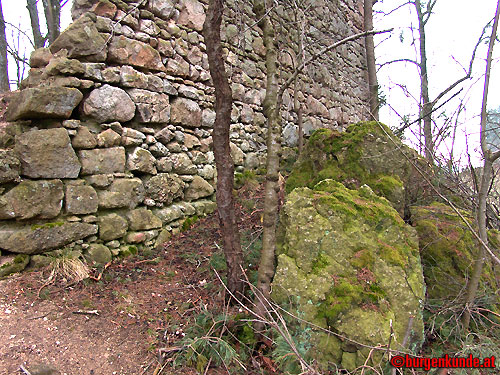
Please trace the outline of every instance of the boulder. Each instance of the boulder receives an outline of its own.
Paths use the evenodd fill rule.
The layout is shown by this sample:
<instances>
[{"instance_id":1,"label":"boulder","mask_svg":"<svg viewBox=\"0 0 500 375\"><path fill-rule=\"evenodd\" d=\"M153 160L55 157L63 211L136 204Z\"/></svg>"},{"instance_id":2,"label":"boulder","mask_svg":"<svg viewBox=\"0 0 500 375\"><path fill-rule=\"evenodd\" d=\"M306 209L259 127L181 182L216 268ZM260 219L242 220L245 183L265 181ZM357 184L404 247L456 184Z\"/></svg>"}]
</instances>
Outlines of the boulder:
<instances>
[{"instance_id":1,"label":"boulder","mask_svg":"<svg viewBox=\"0 0 500 375\"><path fill-rule=\"evenodd\" d=\"M88 214L97 212L98 206L98 199L97 194L93 187L85 185L67 185L65 195L65 208L67 213L79 215L80 214Z\"/></svg>"},{"instance_id":2,"label":"boulder","mask_svg":"<svg viewBox=\"0 0 500 375\"><path fill-rule=\"evenodd\" d=\"M50 48L38 48L31 53L30 58L30 64L29 64L31 68L42 68L48 65L53 56L49 49Z\"/></svg>"},{"instance_id":3,"label":"boulder","mask_svg":"<svg viewBox=\"0 0 500 375\"><path fill-rule=\"evenodd\" d=\"M192 201L212 195L214 192L213 186L201 177L197 175L195 175L192 182L191 182L186 190L184 198L188 201Z\"/></svg>"},{"instance_id":4,"label":"boulder","mask_svg":"<svg viewBox=\"0 0 500 375\"><path fill-rule=\"evenodd\" d=\"M132 89L127 91L137 107L136 121L144 123L168 123L170 119L170 108L168 95L140 89Z\"/></svg>"},{"instance_id":5,"label":"boulder","mask_svg":"<svg viewBox=\"0 0 500 375\"><path fill-rule=\"evenodd\" d=\"M356 341L373 347L386 343L391 334L391 325L394 335L393 342L399 345L398 349L417 350L423 341L423 329L422 304L425 297L425 289L416 233L414 229L405 223L385 198L377 197L367 185L357 190L350 190L334 180L324 180L312 188L298 188L288 195L287 200L281 212L281 231L277 248L278 260L276 274L273 281L273 298L277 302L292 309L295 314L323 328L327 328L354 341L342 340L314 328L305 336L302 329L296 325L298 345L306 344L313 348L306 353L306 359L313 359L325 368L328 363L353 371L356 366L375 364L382 359L383 352L371 353L369 348L357 345ZM405 349L400 347L412 316L413 323Z\"/></svg>"},{"instance_id":6,"label":"boulder","mask_svg":"<svg viewBox=\"0 0 500 375\"><path fill-rule=\"evenodd\" d=\"M106 241L110 241L119 238L123 237L127 233L128 227L128 221L120 215L113 213L99 217L99 236L101 240Z\"/></svg>"},{"instance_id":7,"label":"boulder","mask_svg":"<svg viewBox=\"0 0 500 375\"><path fill-rule=\"evenodd\" d=\"M198 31L202 31L206 16L204 9L203 4L196 0L181 0L181 10L177 22L179 24Z\"/></svg>"},{"instance_id":8,"label":"boulder","mask_svg":"<svg viewBox=\"0 0 500 375\"><path fill-rule=\"evenodd\" d=\"M328 178L341 182L348 188L358 188L364 184L370 186L375 193L388 199L402 216L408 216L408 203L416 201L421 195L420 191L424 189L422 179L412 166L414 162L431 177L432 173L425 162L415 151L404 145L399 139L395 137L386 125L376 122L361 122L350 126L342 133L327 129L319 129L312 134L304 150L292 170L286 183L286 191L291 192L294 188L303 186L312 187L321 180Z\"/></svg>"},{"instance_id":9,"label":"boulder","mask_svg":"<svg viewBox=\"0 0 500 375\"><path fill-rule=\"evenodd\" d=\"M131 209L135 208L140 203L142 203L145 197L145 190L142 181L138 178L134 178L130 179L115 179L107 191L98 191L99 203L99 208L116 208L127 207Z\"/></svg>"},{"instance_id":10,"label":"boulder","mask_svg":"<svg viewBox=\"0 0 500 375\"><path fill-rule=\"evenodd\" d=\"M64 222L45 223L29 227L17 224L0 226L0 248L14 253L37 254L62 247L74 241L86 238L97 233L98 227L92 224L76 222Z\"/></svg>"},{"instance_id":11,"label":"boulder","mask_svg":"<svg viewBox=\"0 0 500 375\"><path fill-rule=\"evenodd\" d=\"M129 224L129 229L134 231L141 230L146 230L150 229L161 228L163 222L149 210L145 208L138 208L127 212L127 217Z\"/></svg>"},{"instance_id":12,"label":"boulder","mask_svg":"<svg viewBox=\"0 0 500 375\"><path fill-rule=\"evenodd\" d=\"M160 56L159 52L152 47L150 45L140 41L128 38L122 35L123 36L114 36L111 41L109 48L108 58L108 62L124 65L129 65L141 68L158 71L164 71L165 69Z\"/></svg>"},{"instance_id":13,"label":"boulder","mask_svg":"<svg viewBox=\"0 0 500 375\"><path fill-rule=\"evenodd\" d=\"M33 130L16 136L15 151L21 163L21 171L22 175L33 178L74 178L78 177L81 167L80 163L71 145L67 129L61 128L55 128L53 129Z\"/></svg>"},{"instance_id":14,"label":"boulder","mask_svg":"<svg viewBox=\"0 0 500 375\"><path fill-rule=\"evenodd\" d=\"M105 84L105 85L93 90L87 98L83 101L82 112L83 110L83 115L100 123L116 121L125 122L131 120L135 114L136 106L127 93L122 89Z\"/></svg>"},{"instance_id":15,"label":"boulder","mask_svg":"<svg viewBox=\"0 0 500 375\"><path fill-rule=\"evenodd\" d=\"M153 174L153 175L157 173L156 166L156 160L152 154L147 150L140 147L136 147L132 152L128 154L127 164L127 168L131 171L141 172L142 173Z\"/></svg>"},{"instance_id":16,"label":"boulder","mask_svg":"<svg viewBox=\"0 0 500 375\"><path fill-rule=\"evenodd\" d=\"M83 98L83 94L76 88L62 87L44 87L42 88L29 88L16 92L8 107L6 117L8 121L15 121L25 119L50 118L60 118L65 119L69 118L72 112Z\"/></svg>"},{"instance_id":17,"label":"boulder","mask_svg":"<svg viewBox=\"0 0 500 375\"><path fill-rule=\"evenodd\" d=\"M19 176L21 168L21 165L19 160L15 154L14 150L0 150L0 185L9 182L18 181L20 177Z\"/></svg>"},{"instance_id":18,"label":"boulder","mask_svg":"<svg viewBox=\"0 0 500 375\"><path fill-rule=\"evenodd\" d=\"M91 62L100 62L105 61L107 52L106 46L107 42L105 38L98 31L95 24L97 20L96 15L91 13L87 13L74 22L60 34L56 40L48 47L53 54L63 49L67 50L68 56L70 58Z\"/></svg>"},{"instance_id":19,"label":"boulder","mask_svg":"<svg viewBox=\"0 0 500 375\"><path fill-rule=\"evenodd\" d=\"M200 107L197 102L193 101L193 100L181 97L178 97L171 102L171 112L170 110L171 122L174 124L179 124L188 127L197 128L201 126L201 120L202 112Z\"/></svg>"},{"instance_id":20,"label":"boulder","mask_svg":"<svg viewBox=\"0 0 500 375\"><path fill-rule=\"evenodd\" d=\"M158 203L169 204L177 198L183 198L184 183L177 174L160 173L157 175L152 177L145 182L146 198L152 199Z\"/></svg>"},{"instance_id":21,"label":"boulder","mask_svg":"<svg viewBox=\"0 0 500 375\"><path fill-rule=\"evenodd\" d=\"M102 174L123 173L125 169L125 149L122 147L113 147L109 148L86 150L79 151L79 156L82 167L82 175Z\"/></svg>"},{"instance_id":22,"label":"boulder","mask_svg":"<svg viewBox=\"0 0 500 375\"><path fill-rule=\"evenodd\" d=\"M42 218L53 218L59 215L62 205L62 201L64 196L62 180L25 180L0 197L0 219L19 218L19 219Z\"/></svg>"}]
</instances>

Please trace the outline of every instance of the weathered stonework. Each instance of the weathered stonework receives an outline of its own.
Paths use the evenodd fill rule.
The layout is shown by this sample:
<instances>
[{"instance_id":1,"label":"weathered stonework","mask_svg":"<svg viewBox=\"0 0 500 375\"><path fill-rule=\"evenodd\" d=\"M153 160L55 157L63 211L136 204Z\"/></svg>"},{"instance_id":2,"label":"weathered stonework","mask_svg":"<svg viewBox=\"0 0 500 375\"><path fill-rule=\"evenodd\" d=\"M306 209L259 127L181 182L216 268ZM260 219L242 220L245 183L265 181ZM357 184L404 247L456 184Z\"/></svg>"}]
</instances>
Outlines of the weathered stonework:
<instances>
[{"instance_id":1,"label":"weathered stonework","mask_svg":"<svg viewBox=\"0 0 500 375\"><path fill-rule=\"evenodd\" d=\"M0 125L0 207L0 250L4 253L43 253L84 239L87 260L103 263L129 242L143 248L159 245L190 216L207 214L215 210L216 171L211 134L215 119L215 101L202 29L205 20L206 0L151 0L139 3L117 0L74 0L72 11L74 22L48 47L32 53L30 73L13 99L7 113L9 123ZM238 172L248 168L257 169L264 165L267 129L262 106L266 91L265 52L261 31L256 24L250 5L243 2L227 2L222 28L223 44L234 101L231 116L231 154ZM305 134L319 127L340 129L366 116L368 87L365 79L364 46L359 40L323 56L299 76L301 90L295 94L303 109ZM341 38L363 31L360 0L317 1L308 9L306 56ZM284 93L282 113L284 143L291 148L297 145L297 114L293 111L294 91L292 86ZM297 51L295 16L278 5L275 14L283 19L283 33L277 33L280 50ZM280 63L282 78L292 73L293 61L287 53Z\"/></svg>"}]
</instances>

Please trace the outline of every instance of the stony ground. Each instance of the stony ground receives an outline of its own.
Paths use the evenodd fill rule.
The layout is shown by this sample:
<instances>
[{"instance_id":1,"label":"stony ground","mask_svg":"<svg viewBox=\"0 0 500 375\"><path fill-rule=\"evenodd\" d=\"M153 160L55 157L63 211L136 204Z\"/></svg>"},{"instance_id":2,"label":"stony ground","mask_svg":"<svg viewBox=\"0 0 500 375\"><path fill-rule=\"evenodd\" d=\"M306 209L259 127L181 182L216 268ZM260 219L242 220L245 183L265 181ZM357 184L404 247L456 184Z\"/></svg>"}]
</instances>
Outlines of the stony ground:
<instances>
[{"instance_id":1,"label":"stony ground","mask_svg":"<svg viewBox=\"0 0 500 375\"><path fill-rule=\"evenodd\" d=\"M0 375L22 374L21 365L34 375L39 364L57 369L62 374L74 375L109 374L137 375L156 374L197 374L192 368L172 368L167 361L166 366L161 366L158 360L161 349L174 347L182 337L183 331L203 309L214 310L220 309L223 304L223 289L210 266L210 257L216 252L220 253L217 215L213 214L200 220L189 230L174 236L163 248L153 252L115 261L105 270L93 270L93 277L99 281L88 279L75 285L61 279L47 285L48 270L22 273L0 281ZM248 199L242 208L242 229L248 233L259 234L260 212L254 208L255 201ZM210 368L207 374L228 373L223 368Z\"/></svg>"}]
</instances>

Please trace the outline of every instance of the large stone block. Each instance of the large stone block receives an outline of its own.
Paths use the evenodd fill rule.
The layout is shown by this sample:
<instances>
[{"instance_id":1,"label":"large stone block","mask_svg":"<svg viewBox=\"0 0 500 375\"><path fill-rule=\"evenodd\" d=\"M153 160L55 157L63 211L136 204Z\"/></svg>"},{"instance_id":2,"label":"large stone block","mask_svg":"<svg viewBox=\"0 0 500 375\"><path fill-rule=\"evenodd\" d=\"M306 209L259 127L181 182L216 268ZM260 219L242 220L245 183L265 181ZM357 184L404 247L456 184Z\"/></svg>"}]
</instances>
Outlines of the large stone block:
<instances>
[{"instance_id":1,"label":"large stone block","mask_svg":"<svg viewBox=\"0 0 500 375\"><path fill-rule=\"evenodd\" d=\"M92 91L88 97L84 100L82 108L84 117L85 116L95 120L100 123L116 121L125 122L130 120L134 117L136 108L134 103L125 91L119 88L111 86L106 84Z\"/></svg>"},{"instance_id":2,"label":"large stone block","mask_svg":"<svg viewBox=\"0 0 500 375\"><path fill-rule=\"evenodd\" d=\"M76 58L91 62L100 62L105 61L107 52L106 44L106 40L98 31L95 24L97 19L95 15L91 13L87 13L71 24L66 30L62 32L56 40L48 47L53 54L63 49L68 50L68 58Z\"/></svg>"},{"instance_id":3,"label":"large stone block","mask_svg":"<svg viewBox=\"0 0 500 375\"><path fill-rule=\"evenodd\" d=\"M164 71L165 69L160 56L158 52L148 44L135 40L127 38L124 36L116 36L112 38L109 48L108 61L114 63L129 65L142 68L159 71Z\"/></svg>"},{"instance_id":4,"label":"large stone block","mask_svg":"<svg viewBox=\"0 0 500 375\"><path fill-rule=\"evenodd\" d=\"M96 234L98 229L97 225L77 222L57 222L53 223L47 223L28 227L24 225L8 225L0 228L0 249L16 253L33 254L37 254L62 247L74 241Z\"/></svg>"},{"instance_id":5,"label":"large stone block","mask_svg":"<svg viewBox=\"0 0 500 375\"><path fill-rule=\"evenodd\" d=\"M170 114L171 118L171 122L174 124L180 124L188 127L192 127L196 128L201 126L202 112L200 107L197 102L193 101L193 100L181 97L179 97L172 101L171 106L171 110Z\"/></svg>"},{"instance_id":6,"label":"large stone block","mask_svg":"<svg viewBox=\"0 0 500 375\"><path fill-rule=\"evenodd\" d=\"M0 197L0 219L7 219L11 218L28 219L36 217L41 218L53 218L59 215L62 206L63 192L63 185L61 180L41 180L31 181L27 180L22 182Z\"/></svg>"},{"instance_id":7,"label":"large stone block","mask_svg":"<svg viewBox=\"0 0 500 375\"><path fill-rule=\"evenodd\" d=\"M104 208L123 208L127 207L133 209L145 199L145 190L142 181L138 178L133 178L131 179L116 179L111 185L107 191L98 191L99 203L99 207Z\"/></svg>"},{"instance_id":8,"label":"large stone block","mask_svg":"<svg viewBox=\"0 0 500 375\"><path fill-rule=\"evenodd\" d=\"M183 197L184 182L175 174L161 173L152 177L145 182L146 197L152 199L157 203L170 204L175 199Z\"/></svg>"},{"instance_id":9,"label":"large stone block","mask_svg":"<svg viewBox=\"0 0 500 375\"><path fill-rule=\"evenodd\" d=\"M206 16L204 10L203 4L195 0L184 0L181 2L182 6L177 22L181 25L194 29L198 31L202 31Z\"/></svg>"},{"instance_id":10,"label":"large stone block","mask_svg":"<svg viewBox=\"0 0 500 375\"><path fill-rule=\"evenodd\" d=\"M84 185L66 185L65 200L65 208L67 213L74 214L88 214L97 212L98 206L98 199L97 194L93 187Z\"/></svg>"},{"instance_id":11,"label":"large stone block","mask_svg":"<svg viewBox=\"0 0 500 375\"><path fill-rule=\"evenodd\" d=\"M84 150L79 151L79 156L82 166L82 175L102 174L119 173L123 173L125 169L125 159L126 161L125 150L123 147L115 147L111 148Z\"/></svg>"},{"instance_id":12,"label":"large stone block","mask_svg":"<svg viewBox=\"0 0 500 375\"><path fill-rule=\"evenodd\" d=\"M128 223L126 219L119 215L114 213L113 213L99 217L99 235L100 239L104 241L108 241L123 237L127 233L128 227Z\"/></svg>"},{"instance_id":13,"label":"large stone block","mask_svg":"<svg viewBox=\"0 0 500 375\"><path fill-rule=\"evenodd\" d=\"M167 224L178 219L182 218L186 215L185 214L180 206L176 204L167 207L159 209L153 209L153 214L154 212L155 216L159 217L163 224Z\"/></svg>"},{"instance_id":14,"label":"large stone block","mask_svg":"<svg viewBox=\"0 0 500 375\"><path fill-rule=\"evenodd\" d=\"M66 87L46 87L42 88L30 88L22 90L16 93L9 105L6 115L7 121L15 121L23 119L46 118L69 118L72 112L82 99L83 95L78 89Z\"/></svg>"},{"instance_id":15,"label":"large stone block","mask_svg":"<svg viewBox=\"0 0 500 375\"><path fill-rule=\"evenodd\" d=\"M150 0L148 3L148 8L151 12L157 16L166 20L170 19L174 14L175 16L175 7L172 1L170 0Z\"/></svg>"},{"instance_id":16,"label":"large stone block","mask_svg":"<svg viewBox=\"0 0 500 375\"><path fill-rule=\"evenodd\" d=\"M81 167L80 163L71 145L69 136L67 130L63 128L57 128L53 129L34 130L16 136L15 150L21 163L21 171L22 175L34 178L74 178L78 177Z\"/></svg>"},{"instance_id":17,"label":"large stone block","mask_svg":"<svg viewBox=\"0 0 500 375\"><path fill-rule=\"evenodd\" d=\"M136 120L145 123L168 123L170 119L170 108L168 95L140 89L132 89L127 92L137 106L137 111Z\"/></svg>"}]
</instances>

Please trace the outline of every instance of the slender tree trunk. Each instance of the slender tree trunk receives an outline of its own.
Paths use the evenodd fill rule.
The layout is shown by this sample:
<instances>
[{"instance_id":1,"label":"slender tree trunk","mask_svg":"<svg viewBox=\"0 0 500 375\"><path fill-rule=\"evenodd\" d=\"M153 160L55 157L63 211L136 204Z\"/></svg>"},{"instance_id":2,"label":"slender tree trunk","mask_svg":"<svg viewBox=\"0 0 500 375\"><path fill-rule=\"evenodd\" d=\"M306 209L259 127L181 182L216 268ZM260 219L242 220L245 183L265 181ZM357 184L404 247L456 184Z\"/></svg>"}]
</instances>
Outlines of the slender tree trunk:
<instances>
[{"instance_id":1,"label":"slender tree trunk","mask_svg":"<svg viewBox=\"0 0 500 375\"><path fill-rule=\"evenodd\" d=\"M419 25L419 44L420 60L419 65L420 69L421 89L421 102L420 115L419 117L423 119L423 128L425 148L424 152L427 160L432 166L434 163L434 148L432 130L432 104L429 99L428 78L427 64L426 45L426 39L424 17L420 0L415 0L413 3L416 9Z\"/></svg>"},{"instance_id":2,"label":"slender tree trunk","mask_svg":"<svg viewBox=\"0 0 500 375\"><path fill-rule=\"evenodd\" d=\"M494 161L500 157L500 151L493 152L489 150L486 141L487 105L493 50L496 38L500 13L500 0L498 0L492 31L489 42L486 63L486 68L483 92L481 116L481 147L484 159L484 164L481 176L481 182L478 194L478 200L477 221L480 237L486 246L488 245L487 229L486 224L487 219L486 210L488 193L492 177L492 166ZM464 330L468 330L470 323L470 310L475 300L480 279L486 255L486 251L484 246L480 246L480 250L474 264L473 272L468 284L466 302L464 312L462 319Z\"/></svg>"},{"instance_id":3,"label":"slender tree trunk","mask_svg":"<svg viewBox=\"0 0 500 375\"><path fill-rule=\"evenodd\" d=\"M257 286L264 298L269 298L272 280L274 276L275 268L276 228L278 211L279 173L279 163L281 151L281 131L280 104L278 92L277 50L275 44L275 32L269 16L266 12L265 2L261 0L255 0L253 8L259 25L263 32L263 38L266 49L266 72L267 76L266 87L266 95L263 105L264 114L267 120L268 131L267 136L267 156L263 224L263 235L261 256L259 265ZM266 306L257 298L257 312L264 315Z\"/></svg>"},{"instance_id":4,"label":"slender tree trunk","mask_svg":"<svg viewBox=\"0 0 500 375\"><path fill-rule=\"evenodd\" d=\"M365 36L365 46L368 74L369 94L370 116L371 120L378 121L379 117L378 83L377 78L376 71L374 39L373 35ZM364 0L364 23L365 31L373 30L373 0Z\"/></svg>"},{"instance_id":5,"label":"slender tree trunk","mask_svg":"<svg viewBox=\"0 0 500 375\"><path fill-rule=\"evenodd\" d=\"M7 43L5 29L5 23L3 15L2 4L0 0L0 94L5 92L10 91L9 77L8 72L7 49Z\"/></svg>"},{"instance_id":6,"label":"slender tree trunk","mask_svg":"<svg viewBox=\"0 0 500 375\"><path fill-rule=\"evenodd\" d=\"M204 34L211 76L214 84L216 101L215 105L216 117L212 135L214 147L214 153L218 177L216 195L220 226L223 242L224 251L228 268L227 287L235 296L243 292L244 286L242 274L243 258L234 204L233 192L234 176L234 163L230 154L230 142L229 135L232 105L232 94L224 64L220 35L220 30L224 4L224 0L210 0L204 27Z\"/></svg>"},{"instance_id":7,"label":"slender tree trunk","mask_svg":"<svg viewBox=\"0 0 500 375\"><path fill-rule=\"evenodd\" d=\"M45 42L44 38L42 36L40 29L40 25L37 6L36 4L36 0L27 0L27 8L29 12L30 16L32 30L35 48L35 49L43 47Z\"/></svg>"},{"instance_id":8,"label":"slender tree trunk","mask_svg":"<svg viewBox=\"0 0 500 375\"><path fill-rule=\"evenodd\" d=\"M43 2L44 10L48 32L48 36L49 44L53 43L60 33L60 15L61 9L60 0L42 0Z\"/></svg>"}]
</instances>

